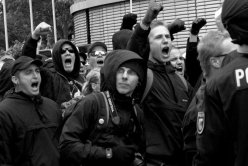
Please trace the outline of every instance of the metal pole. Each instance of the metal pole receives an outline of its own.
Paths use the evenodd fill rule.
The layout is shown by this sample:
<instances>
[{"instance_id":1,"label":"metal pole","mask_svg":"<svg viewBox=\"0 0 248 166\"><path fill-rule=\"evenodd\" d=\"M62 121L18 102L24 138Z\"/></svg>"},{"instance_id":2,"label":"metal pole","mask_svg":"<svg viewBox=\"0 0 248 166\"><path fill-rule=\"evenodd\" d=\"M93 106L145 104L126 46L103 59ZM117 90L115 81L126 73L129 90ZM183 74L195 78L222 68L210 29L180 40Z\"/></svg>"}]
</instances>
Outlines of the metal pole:
<instances>
[{"instance_id":1,"label":"metal pole","mask_svg":"<svg viewBox=\"0 0 248 166\"><path fill-rule=\"evenodd\" d=\"M30 20L31 28L31 32L32 34L34 29L33 26L34 28L33 23L33 15L32 4L32 0L29 0L30 16Z\"/></svg>"},{"instance_id":2,"label":"metal pole","mask_svg":"<svg viewBox=\"0 0 248 166\"><path fill-rule=\"evenodd\" d=\"M130 13L132 13L132 0L130 0Z\"/></svg>"},{"instance_id":3,"label":"metal pole","mask_svg":"<svg viewBox=\"0 0 248 166\"><path fill-rule=\"evenodd\" d=\"M9 49L8 38L7 21L6 16L6 5L5 0L2 0L3 8L4 22L5 36L5 41L6 51Z\"/></svg>"},{"instance_id":4,"label":"metal pole","mask_svg":"<svg viewBox=\"0 0 248 166\"><path fill-rule=\"evenodd\" d=\"M56 44L57 41L57 36L56 23L55 9L55 4L54 0L52 0L52 7L53 15L53 19L54 33L54 40Z\"/></svg>"}]
</instances>

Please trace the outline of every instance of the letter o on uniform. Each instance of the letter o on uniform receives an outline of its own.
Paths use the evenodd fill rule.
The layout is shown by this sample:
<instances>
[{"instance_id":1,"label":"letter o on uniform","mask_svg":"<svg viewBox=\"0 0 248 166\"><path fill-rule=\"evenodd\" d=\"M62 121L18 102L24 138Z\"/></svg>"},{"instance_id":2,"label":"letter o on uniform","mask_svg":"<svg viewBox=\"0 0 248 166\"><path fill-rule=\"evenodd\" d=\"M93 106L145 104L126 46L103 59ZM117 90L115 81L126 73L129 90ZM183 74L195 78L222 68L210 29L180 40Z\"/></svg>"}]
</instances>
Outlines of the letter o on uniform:
<instances>
[{"instance_id":1,"label":"letter o on uniform","mask_svg":"<svg viewBox=\"0 0 248 166\"><path fill-rule=\"evenodd\" d=\"M245 71L246 82L248 85L248 68L246 68Z\"/></svg>"}]
</instances>

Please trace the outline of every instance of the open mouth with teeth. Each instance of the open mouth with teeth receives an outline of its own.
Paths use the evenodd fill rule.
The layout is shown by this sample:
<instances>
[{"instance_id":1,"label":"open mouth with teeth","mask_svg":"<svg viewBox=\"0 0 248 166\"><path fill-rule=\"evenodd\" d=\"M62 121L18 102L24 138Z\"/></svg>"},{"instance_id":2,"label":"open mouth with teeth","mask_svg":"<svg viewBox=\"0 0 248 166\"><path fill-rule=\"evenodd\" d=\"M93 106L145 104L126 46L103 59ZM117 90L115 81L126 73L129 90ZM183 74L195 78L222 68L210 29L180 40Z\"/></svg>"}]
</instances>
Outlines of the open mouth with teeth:
<instances>
[{"instance_id":1,"label":"open mouth with teeth","mask_svg":"<svg viewBox=\"0 0 248 166\"><path fill-rule=\"evenodd\" d=\"M66 60L65 58L65 62L66 66L70 66L72 62L71 58L67 58Z\"/></svg>"},{"instance_id":2,"label":"open mouth with teeth","mask_svg":"<svg viewBox=\"0 0 248 166\"><path fill-rule=\"evenodd\" d=\"M39 82L32 82L31 85L31 87L35 89L39 88L38 85L39 87Z\"/></svg>"},{"instance_id":3,"label":"open mouth with teeth","mask_svg":"<svg viewBox=\"0 0 248 166\"><path fill-rule=\"evenodd\" d=\"M175 69L179 72L182 72L183 70L183 68L182 67L178 67Z\"/></svg>"},{"instance_id":4,"label":"open mouth with teeth","mask_svg":"<svg viewBox=\"0 0 248 166\"><path fill-rule=\"evenodd\" d=\"M164 54L168 54L169 52L169 47L164 47L162 50L163 55Z\"/></svg>"},{"instance_id":5,"label":"open mouth with teeth","mask_svg":"<svg viewBox=\"0 0 248 166\"><path fill-rule=\"evenodd\" d=\"M100 58L98 59L97 60L97 64L99 65L103 65L104 61L105 60Z\"/></svg>"}]
</instances>

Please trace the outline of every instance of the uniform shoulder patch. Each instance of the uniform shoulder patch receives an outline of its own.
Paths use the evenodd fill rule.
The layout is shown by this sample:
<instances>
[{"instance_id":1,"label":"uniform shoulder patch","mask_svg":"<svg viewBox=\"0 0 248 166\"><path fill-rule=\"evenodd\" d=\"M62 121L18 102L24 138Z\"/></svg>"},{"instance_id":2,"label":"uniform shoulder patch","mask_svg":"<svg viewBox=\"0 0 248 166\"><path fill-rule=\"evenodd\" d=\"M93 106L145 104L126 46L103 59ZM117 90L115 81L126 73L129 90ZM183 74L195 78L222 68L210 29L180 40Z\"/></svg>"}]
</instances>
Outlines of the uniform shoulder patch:
<instances>
[{"instance_id":1,"label":"uniform shoulder patch","mask_svg":"<svg viewBox=\"0 0 248 166\"><path fill-rule=\"evenodd\" d=\"M197 132L198 134L202 134L203 130L204 130L205 122L205 112L198 112L197 119Z\"/></svg>"}]
</instances>

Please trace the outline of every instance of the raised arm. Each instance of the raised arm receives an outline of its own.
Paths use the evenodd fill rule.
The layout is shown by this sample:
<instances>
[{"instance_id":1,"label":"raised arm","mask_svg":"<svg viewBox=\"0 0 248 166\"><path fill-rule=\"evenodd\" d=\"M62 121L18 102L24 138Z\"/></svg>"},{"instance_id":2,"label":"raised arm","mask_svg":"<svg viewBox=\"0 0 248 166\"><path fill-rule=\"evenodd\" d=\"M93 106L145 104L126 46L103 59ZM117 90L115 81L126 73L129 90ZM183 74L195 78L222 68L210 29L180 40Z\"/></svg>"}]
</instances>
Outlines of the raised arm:
<instances>
[{"instance_id":1,"label":"raised arm","mask_svg":"<svg viewBox=\"0 0 248 166\"><path fill-rule=\"evenodd\" d=\"M25 43L22 50L22 55L28 56L34 58L36 58L36 54L37 44L39 40L41 35L45 35L51 32L51 26L48 24L44 22L41 22L35 29L32 34L31 36Z\"/></svg>"},{"instance_id":2,"label":"raised arm","mask_svg":"<svg viewBox=\"0 0 248 166\"><path fill-rule=\"evenodd\" d=\"M135 52L140 55L140 56L146 60L148 60L149 56L149 49L148 34L149 36L151 22L156 18L159 13L159 12L163 10L163 6L162 5L155 2L155 0L150 0L149 6L146 13L144 18L142 19L141 23L136 25L134 32L128 43L127 48L128 49Z\"/></svg>"}]
</instances>

